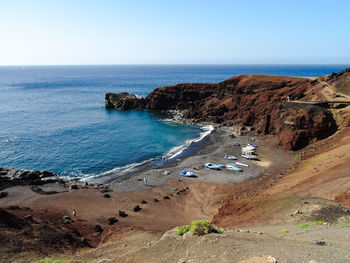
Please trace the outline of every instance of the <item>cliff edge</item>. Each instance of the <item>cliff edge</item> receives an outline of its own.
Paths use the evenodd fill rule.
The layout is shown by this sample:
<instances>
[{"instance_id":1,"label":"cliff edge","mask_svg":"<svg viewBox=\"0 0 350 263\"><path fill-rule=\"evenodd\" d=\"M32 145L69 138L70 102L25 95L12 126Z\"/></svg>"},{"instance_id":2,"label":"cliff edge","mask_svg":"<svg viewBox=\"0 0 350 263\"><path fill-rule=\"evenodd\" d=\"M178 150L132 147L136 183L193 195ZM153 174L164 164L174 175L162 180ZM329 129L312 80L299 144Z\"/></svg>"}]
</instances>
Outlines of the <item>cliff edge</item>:
<instances>
[{"instance_id":1,"label":"cliff edge","mask_svg":"<svg viewBox=\"0 0 350 263\"><path fill-rule=\"evenodd\" d=\"M243 126L249 126L254 135L277 134L280 139L280 144L289 150L297 150L313 142L331 136L337 129L337 124L330 110L326 107L308 102L322 99L317 97L318 91L336 78L339 84L339 76L347 76L348 69L341 73L315 78L261 75L244 75L236 76L219 83L188 83L162 87L155 89L145 98L140 98L126 93L116 94L110 93L106 94L106 108L123 110L130 109L145 109L161 111L175 110L181 112L184 120L196 123L210 122L229 126L236 124Z\"/></svg>"}]
</instances>

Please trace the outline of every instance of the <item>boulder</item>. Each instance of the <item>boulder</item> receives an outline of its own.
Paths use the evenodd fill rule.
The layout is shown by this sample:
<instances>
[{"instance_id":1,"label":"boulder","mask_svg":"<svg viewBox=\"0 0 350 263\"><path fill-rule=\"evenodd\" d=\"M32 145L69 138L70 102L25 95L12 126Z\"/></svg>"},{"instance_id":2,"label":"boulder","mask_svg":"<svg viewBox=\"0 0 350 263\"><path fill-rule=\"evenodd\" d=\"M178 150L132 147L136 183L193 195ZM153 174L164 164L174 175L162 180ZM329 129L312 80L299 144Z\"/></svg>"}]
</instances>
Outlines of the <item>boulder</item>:
<instances>
[{"instance_id":1,"label":"boulder","mask_svg":"<svg viewBox=\"0 0 350 263\"><path fill-rule=\"evenodd\" d=\"M0 198L3 198L8 196L8 192L0 192Z\"/></svg>"},{"instance_id":2,"label":"boulder","mask_svg":"<svg viewBox=\"0 0 350 263\"><path fill-rule=\"evenodd\" d=\"M127 93L114 94L112 93L107 93L105 96L106 103L105 104L106 109L116 109L120 110L139 109L143 109L145 106L145 99L143 98L138 98L137 96Z\"/></svg>"},{"instance_id":3,"label":"boulder","mask_svg":"<svg viewBox=\"0 0 350 263\"><path fill-rule=\"evenodd\" d=\"M94 230L95 228L95 232L103 233L102 232L104 231L102 227L100 225L96 224Z\"/></svg>"},{"instance_id":4,"label":"boulder","mask_svg":"<svg viewBox=\"0 0 350 263\"><path fill-rule=\"evenodd\" d=\"M128 215L128 214L124 212L126 211L119 210L119 216L123 217L127 217Z\"/></svg>"},{"instance_id":5,"label":"boulder","mask_svg":"<svg viewBox=\"0 0 350 263\"><path fill-rule=\"evenodd\" d=\"M141 210L142 208L138 205L134 207L133 210L135 212L137 212Z\"/></svg>"},{"instance_id":6,"label":"boulder","mask_svg":"<svg viewBox=\"0 0 350 263\"><path fill-rule=\"evenodd\" d=\"M113 225L115 223L119 221L114 217L109 217L108 219L108 223L109 225Z\"/></svg>"}]
</instances>

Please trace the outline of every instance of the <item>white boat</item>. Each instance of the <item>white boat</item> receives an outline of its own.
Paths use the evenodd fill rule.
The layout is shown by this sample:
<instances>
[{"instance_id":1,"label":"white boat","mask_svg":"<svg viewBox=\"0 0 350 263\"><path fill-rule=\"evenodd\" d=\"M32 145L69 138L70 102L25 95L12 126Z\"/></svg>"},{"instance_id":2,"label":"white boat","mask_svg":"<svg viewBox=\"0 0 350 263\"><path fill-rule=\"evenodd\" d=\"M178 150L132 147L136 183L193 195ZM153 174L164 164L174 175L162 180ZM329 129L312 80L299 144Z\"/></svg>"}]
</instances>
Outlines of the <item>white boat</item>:
<instances>
[{"instance_id":1,"label":"white boat","mask_svg":"<svg viewBox=\"0 0 350 263\"><path fill-rule=\"evenodd\" d=\"M224 158L227 159L231 160L235 160L238 159L234 156L229 155L225 155Z\"/></svg>"},{"instance_id":2,"label":"white boat","mask_svg":"<svg viewBox=\"0 0 350 263\"><path fill-rule=\"evenodd\" d=\"M255 150L251 149L252 148L243 147L242 150L242 154L251 154L255 153Z\"/></svg>"},{"instance_id":3,"label":"white boat","mask_svg":"<svg viewBox=\"0 0 350 263\"><path fill-rule=\"evenodd\" d=\"M253 146L248 144L246 147L243 147L248 150L252 150L255 151L256 149L257 148Z\"/></svg>"},{"instance_id":4,"label":"white boat","mask_svg":"<svg viewBox=\"0 0 350 263\"><path fill-rule=\"evenodd\" d=\"M238 172L242 172L244 171L235 164L233 163L227 163L226 165L226 169L227 168L234 171Z\"/></svg>"},{"instance_id":5,"label":"white boat","mask_svg":"<svg viewBox=\"0 0 350 263\"><path fill-rule=\"evenodd\" d=\"M250 154L245 154L244 152L241 156L247 159L254 160L258 159L256 155Z\"/></svg>"},{"instance_id":6,"label":"white boat","mask_svg":"<svg viewBox=\"0 0 350 263\"><path fill-rule=\"evenodd\" d=\"M245 167L249 167L249 165L244 163L238 162L236 162L236 165L244 166Z\"/></svg>"}]
</instances>

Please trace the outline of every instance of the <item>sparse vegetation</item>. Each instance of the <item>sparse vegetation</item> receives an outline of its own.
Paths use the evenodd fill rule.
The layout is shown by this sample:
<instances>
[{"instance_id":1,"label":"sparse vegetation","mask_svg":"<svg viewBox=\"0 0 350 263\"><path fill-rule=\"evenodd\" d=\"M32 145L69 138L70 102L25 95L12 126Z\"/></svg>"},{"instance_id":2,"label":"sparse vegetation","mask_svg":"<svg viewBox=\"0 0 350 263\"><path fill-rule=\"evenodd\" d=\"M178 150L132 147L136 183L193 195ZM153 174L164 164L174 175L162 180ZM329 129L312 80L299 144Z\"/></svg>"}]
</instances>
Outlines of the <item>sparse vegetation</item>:
<instances>
[{"instance_id":1,"label":"sparse vegetation","mask_svg":"<svg viewBox=\"0 0 350 263\"><path fill-rule=\"evenodd\" d=\"M314 221L314 224L317 225L323 225L324 223L325 222L318 220L320 221Z\"/></svg>"},{"instance_id":2,"label":"sparse vegetation","mask_svg":"<svg viewBox=\"0 0 350 263\"><path fill-rule=\"evenodd\" d=\"M286 229L282 229L282 232L286 233L290 232Z\"/></svg>"},{"instance_id":3,"label":"sparse vegetation","mask_svg":"<svg viewBox=\"0 0 350 263\"><path fill-rule=\"evenodd\" d=\"M65 263L65 261L59 259L45 258L43 259L42 259L38 262L43 263Z\"/></svg>"},{"instance_id":4,"label":"sparse vegetation","mask_svg":"<svg viewBox=\"0 0 350 263\"><path fill-rule=\"evenodd\" d=\"M191 225L186 225L178 227L177 232L178 235L182 235L187 232L189 232L193 234L194 235L204 235L210 233L223 233L224 231L225 230L221 227L217 227L212 224L210 220L196 220L191 222Z\"/></svg>"},{"instance_id":5,"label":"sparse vegetation","mask_svg":"<svg viewBox=\"0 0 350 263\"><path fill-rule=\"evenodd\" d=\"M195 220L197 221L192 221L191 224L190 232L195 235L202 235L207 234L210 232L211 228L211 221L209 220Z\"/></svg>"},{"instance_id":6,"label":"sparse vegetation","mask_svg":"<svg viewBox=\"0 0 350 263\"><path fill-rule=\"evenodd\" d=\"M309 224L304 223L300 224L301 229L302 228L305 228L309 227Z\"/></svg>"},{"instance_id":7,"label":"sparse vegetation","mask_svg":"<svg viewBox=\"0 0 350 263\"><path fill-rule=\"evenodd\" d=\"M177 234L181 236L187 232L189 231L191 226L189 225L184 225L179 227L178 226L177 233Z\"/></svg>"}]
</instances>

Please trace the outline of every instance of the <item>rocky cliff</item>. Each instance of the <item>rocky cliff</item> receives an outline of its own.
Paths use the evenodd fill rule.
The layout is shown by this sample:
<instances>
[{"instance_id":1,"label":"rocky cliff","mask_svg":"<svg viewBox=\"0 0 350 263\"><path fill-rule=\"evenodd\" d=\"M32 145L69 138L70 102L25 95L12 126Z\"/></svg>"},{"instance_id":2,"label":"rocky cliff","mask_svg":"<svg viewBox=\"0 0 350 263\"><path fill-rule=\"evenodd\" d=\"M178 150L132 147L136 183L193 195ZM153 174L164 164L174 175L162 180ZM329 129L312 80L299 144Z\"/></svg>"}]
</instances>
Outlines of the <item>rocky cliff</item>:
<instances>
[{"instance_id":1,"label":"rocky cliff","mask_svg":"<svg viewBox=\"0 0 350 263\"><path fill-rule=\"evenodd\" d=\"M320 84L318 79L295 77L259 75L243 75L233 77L220 83L206 84L183 84L161 87L154 90L145 98L140 99L128 94L114 94L110 93L106 95L106 108L123 110L133 108L165 111L170 110L176 110L182 113L184 120L196 122L211 122L227 125L238 124L242 126L250 126L252 131L256 134L280 134L280 142L286 148L294 150L299 149L315 140L327 137L335 131L336 126L331 114L325 109L311 105L297 105L280 107L281 103L286 101L287 96L292 100L302 100L316 86ZM289 122L294 125L286 124Z\"/></svg>"},{"instance_id":2,"label":"rocky cliff","mask_svg":"<svg viewBox=\"0 0 350 263\"><path fill-rule=\"evenodd\" d=\"M292 103L282 102L279 109L280 115L280 127L278 132L279 136L279 142L284 148L292 150L298 150L313 142L326 138L332 134L337 130L337 125L331 113L327 110L318 106L302 103Z\"/></svg>"}]
</instances>

